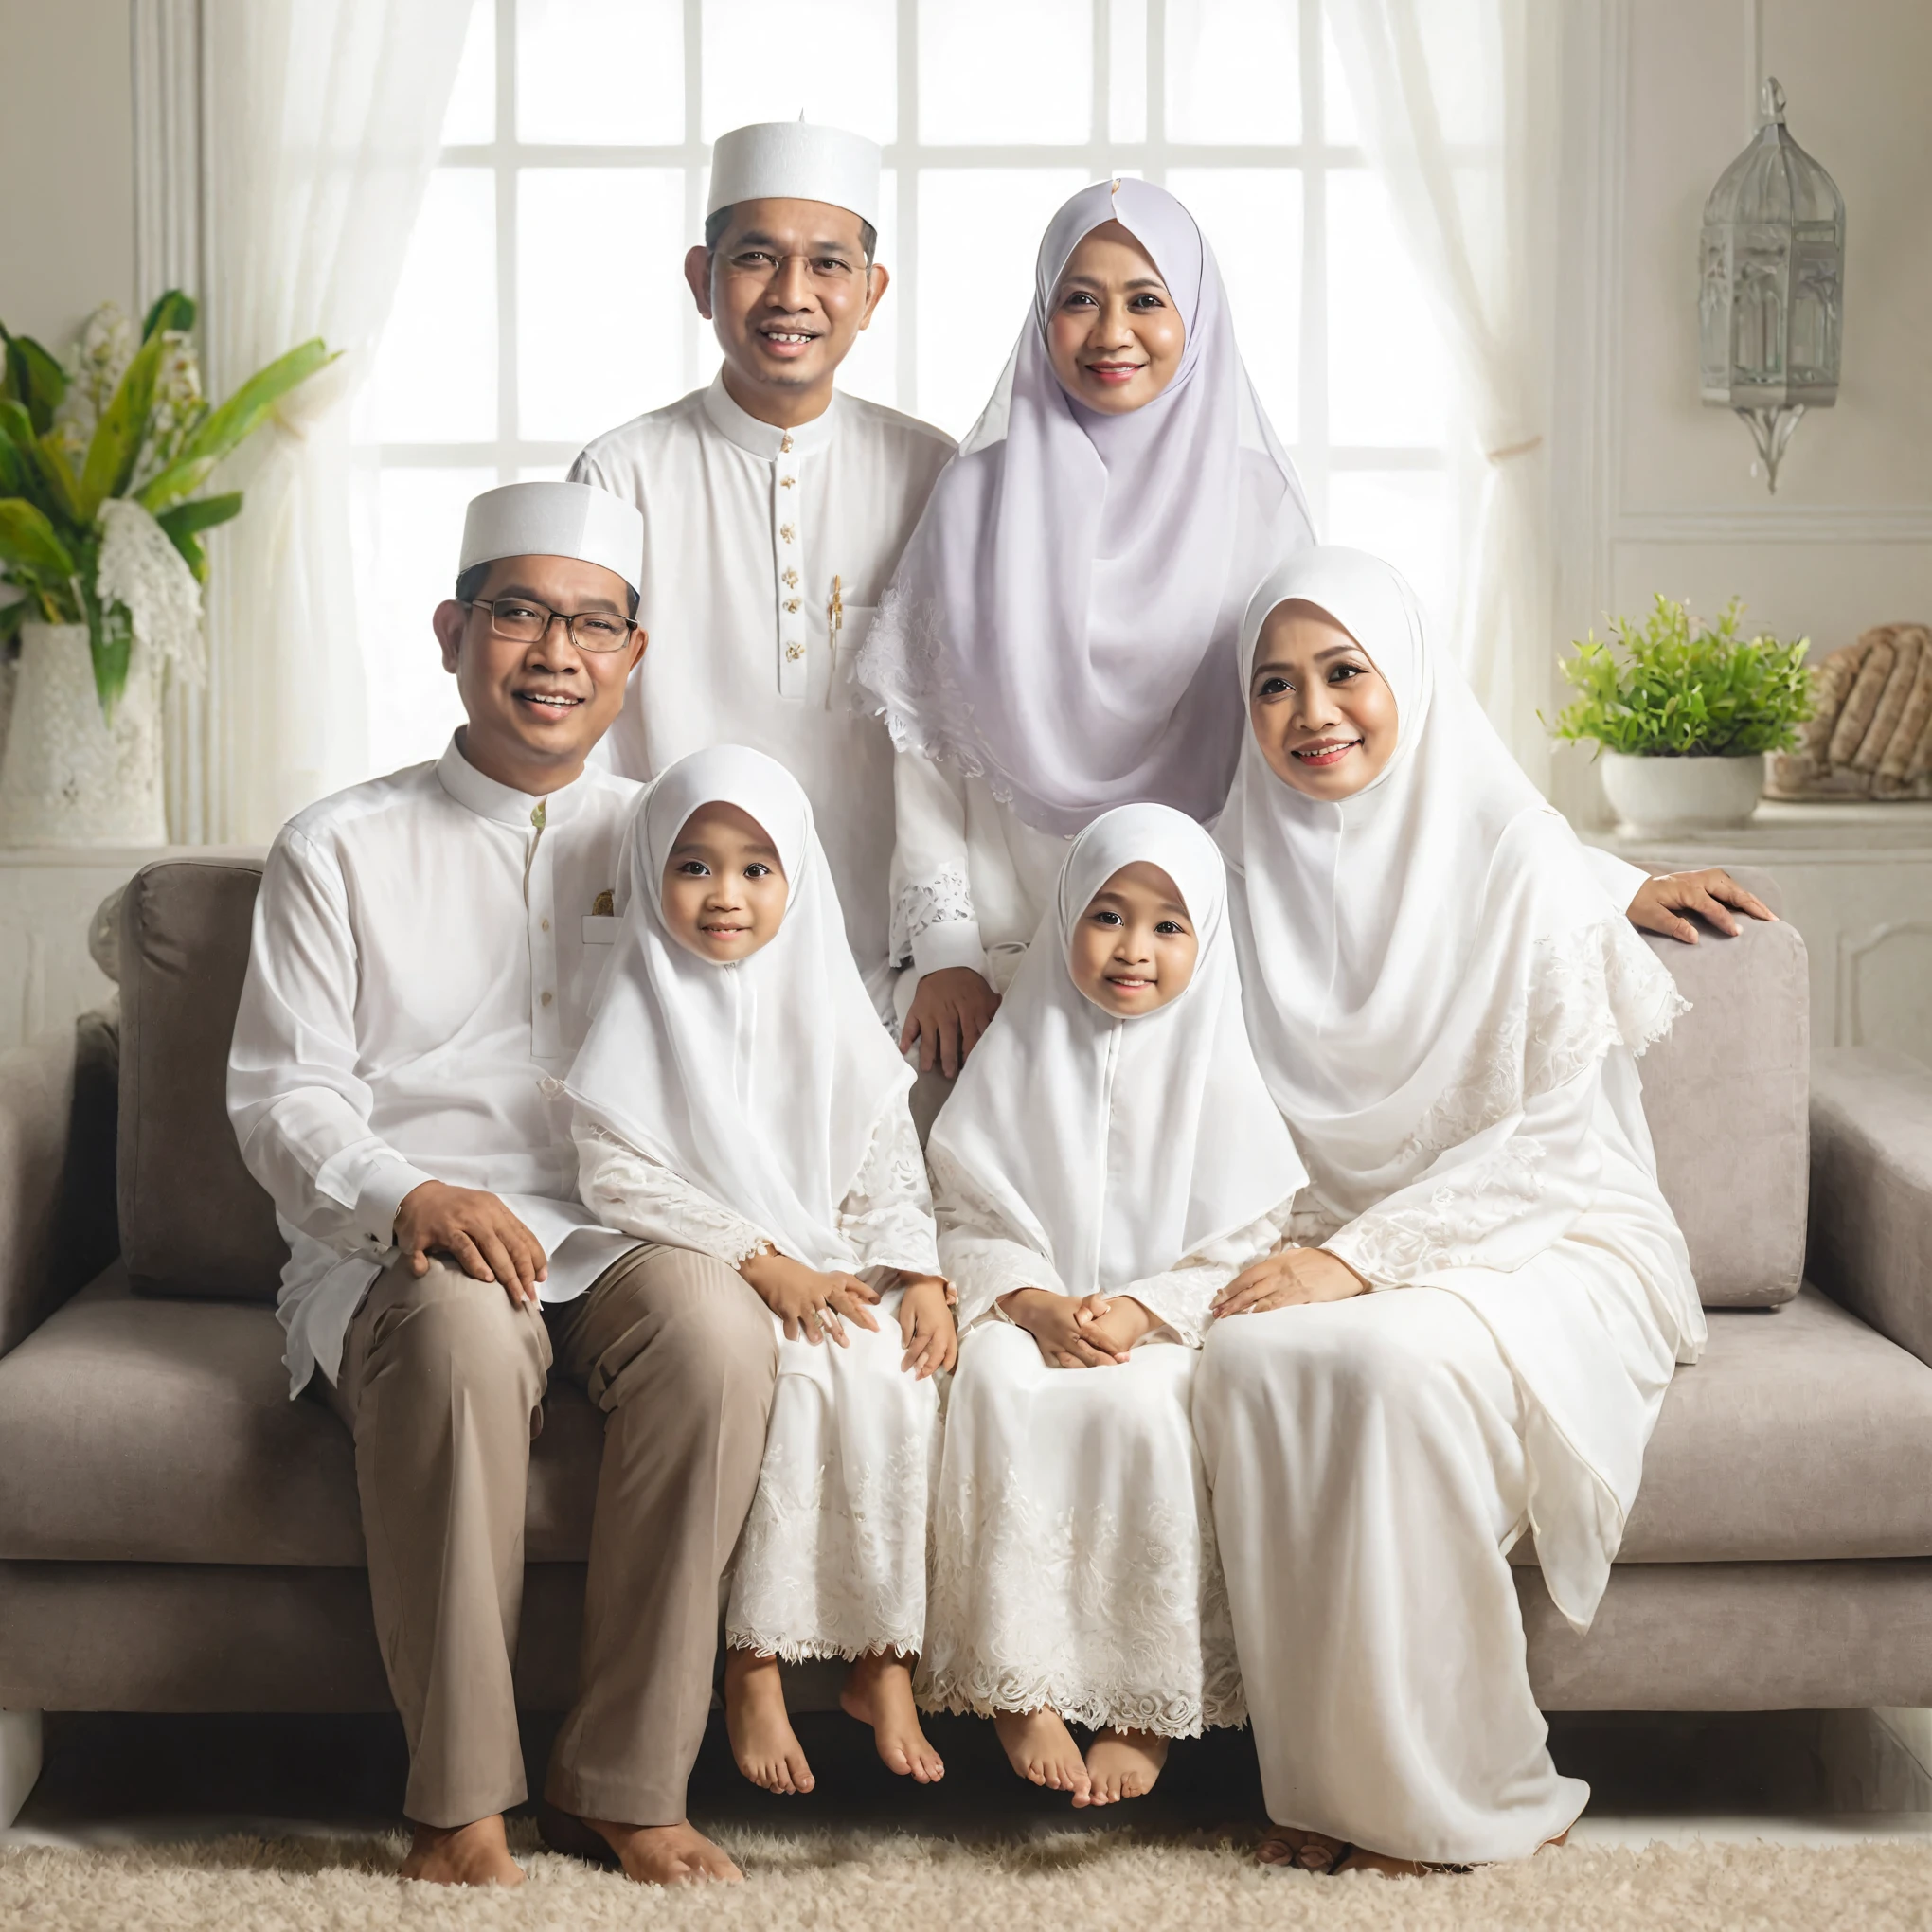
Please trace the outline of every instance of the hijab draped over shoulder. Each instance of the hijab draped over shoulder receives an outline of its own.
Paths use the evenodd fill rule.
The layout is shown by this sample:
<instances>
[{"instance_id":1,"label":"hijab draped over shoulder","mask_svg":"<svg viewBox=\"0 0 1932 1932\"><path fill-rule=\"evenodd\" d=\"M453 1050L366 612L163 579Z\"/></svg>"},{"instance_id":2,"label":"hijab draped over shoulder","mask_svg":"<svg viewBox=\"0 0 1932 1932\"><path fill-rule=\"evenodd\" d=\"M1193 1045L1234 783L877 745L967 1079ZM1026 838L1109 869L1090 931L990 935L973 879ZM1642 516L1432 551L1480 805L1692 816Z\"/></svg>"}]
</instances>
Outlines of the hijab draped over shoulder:
<instances>
[{"instance_id":1,"label":"hijab draped over shoulder","mask_svg":"<svg viewBox=\"0 0 1932 1932\"><path fill-rule=\"evenodd\" d=\"M626 914L589 1030L566 1085L575 1103L592 1120L769 1234L782 1252L817 1269L852 1269L859 1260L840 1228L839 1210L861 1169L885 1109L907 1090L914 1077L881 1026L851 956L834 886L803 790L776 760L742 746L718 746L680 759L645 790L628 842ZM764 829L778 852L789 892L780 929L760 951L730 964L700 958L667 928L660 897L666 862L685 825L702 805L734 804Z\"/></svg>"},{"instance_id":2,"label":"hijab draped over shoulder","mask_svg":"<svg viewBox=\"0 0 1932 1932\"><path fill-rule=\"evenodd\" d=\"M1046 1259L1069 1294L1114 1291L1170 1269L1209 1242L1243 1229L1293 1197L1304 1177L1291 1138L1263 1084L1245 1033L1227 906L1225 870L1210 836L1187 816L1162 805L1136 805L1107 812L1072 842L1051 908L992 1027L972 1054L931 1134L927 1154L940 1186L992 1212L1011 1240ZM1083 911L1115 873L1136 861L1159 867L1176 886L1197 933L1197 962L1188 988L1160 1009L1129 1018L1109 1014L1078 990L1068 970L1071 942Z\"/></svg>"},{"instance_id":3,"label":"hijab draped over shoulder","mask_svg":"<svg viewBox=\"0 0 1932 1932\"><path fill-rule=\"evenodd\" d=\"M1114 805L1154 799L1205 821L1219 811L1234 768L1243 719L1229 696L1235 638L1246 596L1271 562L1314 540L1298 480L1260 403L1239 354L1219 268L1193 217L1163 188L1122 178L1083 188L1053 219L1037 256L1035 304L990 403L935 489L861 654L856 676L885 714L896 743L979 777L1029 827L1067 836ZM1154 262L1186 327L1181 363L1164 391L1138 410L1117 416L1092 410L1068 396L1051 367L1046 333L1059 280L1079 242L1109 220L1122 223Z\"/></svg>"}]
</instances>

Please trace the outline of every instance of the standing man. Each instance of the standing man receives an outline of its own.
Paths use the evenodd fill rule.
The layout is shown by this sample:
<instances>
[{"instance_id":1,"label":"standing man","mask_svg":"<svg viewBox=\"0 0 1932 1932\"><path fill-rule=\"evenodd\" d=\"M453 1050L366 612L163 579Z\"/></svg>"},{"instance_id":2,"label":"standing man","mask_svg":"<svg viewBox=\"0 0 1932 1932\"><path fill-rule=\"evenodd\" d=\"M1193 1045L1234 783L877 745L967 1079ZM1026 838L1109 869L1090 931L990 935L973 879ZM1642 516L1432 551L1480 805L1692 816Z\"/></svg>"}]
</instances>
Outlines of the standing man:
<instances>
[{"instance_id":1,"label":"standing man","mask_svg":"<svg viewBox=\"0 0 1932 1932\"><path fill-rule=\"evenodd\" d=\"M843 906L851 949L883 1016L891 1014L887 886L894 840L893 751L883 721L850 714L851 661L953 443L940 430L834 389L834 373L883 298L890 277L875 259L881 150L861 135L801 121L742 127L716 141L704 242L689 249L684 270L700 314L712 323L725 360L712 385L594 440L570 473L636 503L646 525L642 619L653 641L608 743L616 770L648 778L686 753L724 741L754 745L788 766L809 796Z\"/></svg>"},{"instance_id":2,"label":"standing man","mask_svg":"<svg viewBox=\"0 0 1932 1932\"><path fill-rule=\"evenodd\" d=\"M521 1604L529 1450L553 1368L588 1390L606 1420L588 1566L579 1698L559 1735L548 1776L545 1834L561 1849L615 1854L634 1879L736 1878L731 1861L686 1821L686 1785L710 1707L720 1583L757 1485L778 1355L769 1313L746 1281L721 1261L607 1231L579 1201L567 1104L558 1088L586 1033L591 999L618 924L619 849L639 788L585 761L618 710L647 638L635 622L642 528L631 505L581 483L528 482L488 492L470 505L455 594L433 621L468 719L439 760L359 785L308 808L281 831L265 864L229 1064L227 1105L246 1166L271 1195L291 1251L278 1302L294 1394L315 1374L353 1436L376 1632L411 1754L404 1810L417 1828L403 1875L453 1883L520 1883L501 1815L527 1796L512 1682Z\"/></svg>"}]
</instances>

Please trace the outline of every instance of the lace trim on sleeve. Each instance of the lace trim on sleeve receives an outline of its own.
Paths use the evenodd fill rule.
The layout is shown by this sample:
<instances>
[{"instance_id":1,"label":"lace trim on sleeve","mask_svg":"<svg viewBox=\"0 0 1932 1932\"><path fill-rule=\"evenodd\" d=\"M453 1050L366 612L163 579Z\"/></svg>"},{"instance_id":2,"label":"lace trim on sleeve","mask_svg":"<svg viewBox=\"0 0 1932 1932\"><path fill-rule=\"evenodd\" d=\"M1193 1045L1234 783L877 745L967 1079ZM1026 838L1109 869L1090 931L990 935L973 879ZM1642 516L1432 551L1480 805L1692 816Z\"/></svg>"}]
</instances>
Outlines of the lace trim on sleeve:
<instances>
[{"instance_id":1,"label":"lace trim on sleeve","mask_svg":"<svg viewBox=\"0 0 1932 1932\"><path fill-rule=\"evenodd\" d=\"M933 925L974 920L975 913L966 868L956 861L946 861L931 879L901 887L891 912L889 940L892 959L909 958L915 941Z\"/></svg>"},{"instance_id":2,"label":"lace trim on sleeve","mask_svg":"<svg viewBox=\"0 0 1932 1932\"><path fill-rule=\"evenodd\" d=\"M1032 1286L1060 1294L1065 1292L1047 1259L1013 1239L1005 1218L975 1188L969 1177L942 1150L928 1150L941 1270L957 1292L957 1321L962 1334L970 1325L992 1315L1000 1297Z\"/></svg>"},{"instance_id":3,"label":"lace trim on sleeve","mask_svg":"<svg viewBox=\"0 0 1932 1932\"><path fill-rule=\"evenodd\" d=\"M1423 1201L1387 1213L1373 1208L1319 1243L1376 1287L1401 1287L1445 1268L1483 1265L1483 1244L1489 1236L1536 1204L1543 1146L1518 1136L1430 1191Z\"/></svg>"},{"instance_id":4,"label":"lace trim on sleeve","mask_svg":"<svg viewBox=\"0 0 1932 1932\"><path fill-rule=\"evenodd\" d=\"M1168 1270L1135 1282L1118 1291L1145 1305L1181 1343L1193 1348L1203 1345L1214 1297L1249 1264L1275 1250L1290 1222L1291 1205L1285 1204L1238 1232L1205 1245Z\"/></svg>"},{"instance_id":5,"label":"lace trim on sleeve","mask_svg":"<svg viewBox=\"0 0 1932 1932\"><path fill-rule=\"evenodd\" d=\"M574 1135L579 1152L581 1197L605 1225L641 1239L707 1253L733 1267L775 1245L764 1233L672 1172L601 1128L579 1128Z\"/></svg>"},{"instance_id":6,"label":"lace trim on sleeve","mask_svg":"<svg viewBox=\"0 0 1932 1932\"><path fill-rule=\"evenodd\" d=\"M937 1276L941 1273L926 1166L910 1112L903 1097L896 1096L880 1119L862 1167L841 1208L840 1228L857 1250L863 1266L891 1266L914 1274Z\"/></svg>"}]
</instances>

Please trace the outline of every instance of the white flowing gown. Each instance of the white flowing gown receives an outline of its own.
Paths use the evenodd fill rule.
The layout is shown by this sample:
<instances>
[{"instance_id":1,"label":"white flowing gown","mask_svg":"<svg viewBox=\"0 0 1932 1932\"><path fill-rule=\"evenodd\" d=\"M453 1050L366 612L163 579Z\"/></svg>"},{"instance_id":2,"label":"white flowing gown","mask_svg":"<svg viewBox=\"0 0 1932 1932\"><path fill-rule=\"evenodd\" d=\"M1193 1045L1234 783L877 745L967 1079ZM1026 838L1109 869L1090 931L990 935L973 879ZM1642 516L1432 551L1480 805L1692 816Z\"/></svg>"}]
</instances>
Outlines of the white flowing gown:
<instances>
[{"instance_id":1,"label":"white flowing gown","mask_svg":"<svg viewBox=\"0 0 1932 1932\"><path fill-rule=\"evenodd\" d=\"M1243 1718L1227 1603L1190 1417L1191 1392L1213 1295L1279 1241L1300 1169L1247 1045L1225 910L1225 877L1210 838L1181 813L1151 804L1106 813L1072 843L1051 912L996 1021L971 1059L929 1139L943 1265L958 1290L965 1338L950 1398L934 1523L930 1606L918 1692L930 1708L986 1713L1051 1708L1072 1722L1188 1735ZM1138 860L1162 868L1194 919L1199 953L1190 985L1167 1007L1129 1020L1106 1014L1075 989L1066 965L1072 927L1116 870ZM1031 1334L998 1316L998 1297L1026 1287L1076 1297L1098 1291L1140 1300L1162 1323L1121 1365L1067 1369L1046 1366Z\"/></svg>"},{"instance_id":2,"label":"white flowing gown","mask_svg":"<svg viewBox=\"0 0 1932 1932\"><path fill-rule=\"evenodd\" d=\"M1225 1320L1207 1341L1194 1404L1270 1817L1401 1857L1460 1863L1526 1856L1574 1822L1588 1788L1556 1773L1531 1690L1509 1548L1532 1534L1545 1587L1576 1629L1592 1619L1640 1481L1643 1450L1676 1364L1695 1360L1705 1331L1683 1242L1658 1189L1635 1062L1683 1005L1665 972L1593 879L1573 835L1515 768L1452 665L1434 661L1408 587L1380 561L1330 547L1294 561L1257 591L1243 635L1245 666L1269 611L1292 598L1315 604L1352 635L1396 693L1399 742L1379 778L1340 805L1309 799L1276 779L1251 739L1222 826L1251 1037L1311 1175L1293 1231L1345 1260L1375 1293Z\"/></svg>"}]
</instances>

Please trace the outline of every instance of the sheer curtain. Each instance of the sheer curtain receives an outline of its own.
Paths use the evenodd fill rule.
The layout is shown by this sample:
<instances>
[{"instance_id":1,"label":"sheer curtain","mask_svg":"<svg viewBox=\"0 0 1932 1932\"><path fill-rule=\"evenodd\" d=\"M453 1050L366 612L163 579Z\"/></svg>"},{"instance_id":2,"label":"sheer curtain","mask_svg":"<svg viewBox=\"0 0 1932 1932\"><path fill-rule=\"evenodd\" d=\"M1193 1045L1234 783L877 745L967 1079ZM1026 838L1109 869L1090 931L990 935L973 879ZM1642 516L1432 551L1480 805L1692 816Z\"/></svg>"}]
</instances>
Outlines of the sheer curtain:
<instances>
[{"instance_id":1,"label":"sheer curtain","mask_svg":"<svg viewBox=\"0 0 1932 1932\"><path fill-rule=\"evenodd\" d=\"M435 158L472 0L205 0L202 12L206 230L204 315L211 390L223 394L290 346L319 333L344 356L287 402L276 426L258 437L233 466L248 495L243 516L220 548L210 589L209 677L177 712L176 837L260 843L300 806L364 773L367 723L350 544L349 403L369 367ZM495 299L488 285L450 291L453 301Z\"/></svg>"},{"instance_id":2,"label":"sheer curtain","mask_svg":"<svg viewBox=\"0 0 1932 1932\"><path fill-rule=\"evenodd\" d=\"M1464 380L1463 406L1481 445L1478 498L1456 623L1459 655L1489 714L1533 778L1547 784L1548 744L1535 711L1547 704L1554 655L1547 488L1556 229L1561 9L1543 0L1326 0L1369 162L1387 188L1397 223L1430 293Z\"/></svg>"}]
</instances>

